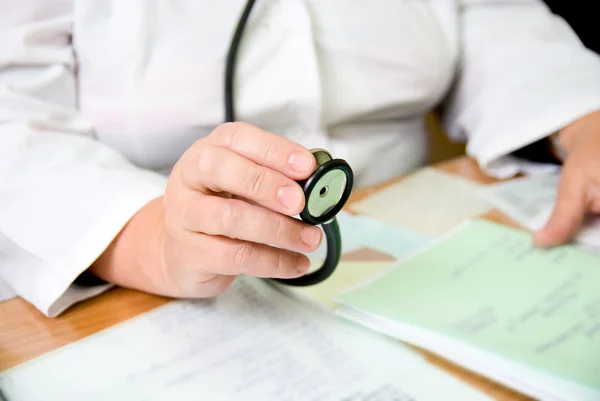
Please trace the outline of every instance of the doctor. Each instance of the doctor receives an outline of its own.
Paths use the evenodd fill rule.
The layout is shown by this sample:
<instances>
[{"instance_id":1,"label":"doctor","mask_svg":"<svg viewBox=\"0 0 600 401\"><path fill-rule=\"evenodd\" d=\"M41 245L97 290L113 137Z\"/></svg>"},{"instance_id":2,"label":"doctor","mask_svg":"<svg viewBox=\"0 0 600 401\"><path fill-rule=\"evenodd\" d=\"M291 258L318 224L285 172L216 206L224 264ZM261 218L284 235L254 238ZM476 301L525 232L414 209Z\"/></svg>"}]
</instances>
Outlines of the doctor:
<instances>
[{"instance_id":1,"label":"doctor","mask_svg":"<svg viewBox=\"0 0 600 401\"><path fill-rule=\"evenodd\" d=\"M302 193L295 181L309 176L315 165L307 148L320 147L351 163L358 187L389 179L427 163L427 138L424 116L439 104L448 135L468 142L468 151L490 175L503 178L545 167L545 160L526 160L526 149L542 148L564 162L558 203L549 225L534 237L539 246L549 246L569 240L577 230L585 212L600 212L600 58L583 47L569 27L538 0L378 0L369 2L341 0L258 0L246 28L236 71L236 117L245 123L224 124L223 78L226 52L245 0L143 0L5 0L0 19L0 277L3 285L50 317L115 285L176 297L211 297L223 292L239 273L265 277L298 277L309 268L305 253L316 249L322 240L320 230L292 219L303 207Z\"/></svg>"}]
</instances>

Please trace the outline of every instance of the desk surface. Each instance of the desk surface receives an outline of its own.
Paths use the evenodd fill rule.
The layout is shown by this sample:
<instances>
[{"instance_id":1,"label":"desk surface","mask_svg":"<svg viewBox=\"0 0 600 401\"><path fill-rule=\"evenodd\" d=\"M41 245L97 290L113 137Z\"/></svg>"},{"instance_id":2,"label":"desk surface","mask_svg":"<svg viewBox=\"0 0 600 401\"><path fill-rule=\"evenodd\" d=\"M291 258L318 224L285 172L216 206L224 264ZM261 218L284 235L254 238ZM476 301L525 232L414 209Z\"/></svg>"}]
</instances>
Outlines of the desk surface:
<instances>
[{"instance_id":1,"label":"desk surface","mask_svg":"<svg viewBox=\"0 0 600 401\"><path fill-rule=\"evenodd\" d=\"M14 299L0 304L0 370L13 366L55 349L113 325L117 324L169 301L168 299L123 289L115 289L94 299L75 306L56 319L48 319L29 304L19 298ZM419 350L435 365L441 368L498 400L530 400L530 399L463 369L445 360L423 350ZM440 170L457 175L481 183L490 183L495 181L483 175L475 163L468 158L460 158L434 166ZM484 218L515 227L519 226L497 211L490 211ZM349 202L355 202L391 183L386 183L376 187L357 191Z\"/></svg>"}]
</instances>

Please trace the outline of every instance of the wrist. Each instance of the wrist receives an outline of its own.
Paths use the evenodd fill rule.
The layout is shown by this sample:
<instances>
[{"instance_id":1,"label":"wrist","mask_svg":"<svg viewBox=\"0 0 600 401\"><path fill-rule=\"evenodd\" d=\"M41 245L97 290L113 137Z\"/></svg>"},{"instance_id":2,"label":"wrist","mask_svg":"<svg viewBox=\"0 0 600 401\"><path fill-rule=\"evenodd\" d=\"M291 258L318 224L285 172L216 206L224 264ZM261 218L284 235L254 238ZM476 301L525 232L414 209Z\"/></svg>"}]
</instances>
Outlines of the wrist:
<instances>
[{"instance_id":1,"label":"wrist","mask_svg":"<svg viewBox=\"0 0 600 401\"><path fill-rule=\"evenodd\" d=\"M560 152L564 159L572 150L574 141L577 131L569 128L572 127L568 127L553 135L553 146L556 152Z\"/></svg>"},{"instance_id":2,"label":"wrist","mask_svg":"<svg viewBox=\"0 0 600 401\"><path fill-rule=\"evenodd\" d=\"M600 110L586 115L574 121L559 131L556 135L557 143L562 149L565 155L570 154L577 145L589 135L596 132L599 125L600 127Z\"/></svg>"},{"instance_id":3,"label":"wrist","mask_svg":"<svg viewBox=\"0 0 600 401\"><path fill-rule=\"evenodd\" d=\"M133 216L102 254L89 269L90 273L105 281L123 287L156 293L159 289L161 272L165 270L164 261L164 217L163 198L159 197L151 201Z\"/></svg>"}]
</instances>

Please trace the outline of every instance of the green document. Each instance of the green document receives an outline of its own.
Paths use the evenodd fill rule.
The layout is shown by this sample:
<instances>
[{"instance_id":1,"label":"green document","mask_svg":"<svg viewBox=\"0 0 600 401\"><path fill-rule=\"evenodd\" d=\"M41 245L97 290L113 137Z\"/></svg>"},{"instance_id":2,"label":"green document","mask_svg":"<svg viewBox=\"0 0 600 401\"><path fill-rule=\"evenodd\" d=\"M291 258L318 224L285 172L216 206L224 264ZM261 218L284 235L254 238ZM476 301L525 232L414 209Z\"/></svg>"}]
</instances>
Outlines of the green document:
<instances>
[{"instance_id":1,"label":"green document","mask_svg":"<svg viewBox=\"0 0 600 401\"><path fill-rule=\"evenodd\" d=\"M477 220L460 228L367 285L341 295L339 300L349 306L388 318L426 328L572 381L600 390L600 256L569 246L543 250L533 247L530 234L482 220Z\"/></svg>"}]
</instances>

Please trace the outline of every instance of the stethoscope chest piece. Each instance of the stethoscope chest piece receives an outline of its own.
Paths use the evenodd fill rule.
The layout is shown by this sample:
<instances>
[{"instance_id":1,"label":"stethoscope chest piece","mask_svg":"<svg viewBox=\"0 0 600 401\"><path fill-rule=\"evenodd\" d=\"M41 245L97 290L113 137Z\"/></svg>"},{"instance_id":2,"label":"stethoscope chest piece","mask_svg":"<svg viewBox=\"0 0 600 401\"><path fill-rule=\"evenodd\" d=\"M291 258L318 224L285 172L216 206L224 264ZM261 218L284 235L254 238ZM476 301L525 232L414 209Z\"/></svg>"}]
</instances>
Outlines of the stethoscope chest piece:
<instances>
[{"instance_id":1,"label":"stethoscope chest piece","mask_svg":"<svg viewBox=\"0 0 600 401\"><path fill-rule=\"evenodd\" d=\"M292 286L308 286L317 284L325 280L332 275L339 263L342 251L342 238L336 216L343 208L348 200L353 188L354 180L353 172L348 163L342 159L333 159L330 153L321 149L310 150L315 158L317 166L314 172L306 180L298 182L304 191L305 199L305 206L299 217L305 222L312 225L320 225L323 229L327 246L326 257L320 268L300 277L289 279L273 279L277 281Z\"/></svg>"},{"instance_id":2,"label":"stethoscope chest piece","mask_svg":"<svg viewBox=\"0 0 600 401\"><path fill-rule=\"evenodd\" d=\"M317 163L317 167L311 176L306 180L299 182L303 189L306 201L304 209L300 214L300 218L305 222L314 225L320 225L325 224L332 220L344 207L352 191L353 183L353 173L350 167L346 161L341 159L333 159L330 153L322 149L313 149L311 152L315 158Z\"/></svg>"}]
</instances>

